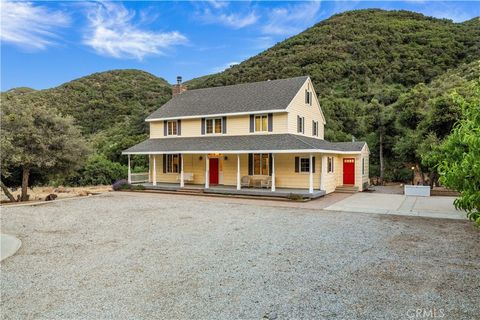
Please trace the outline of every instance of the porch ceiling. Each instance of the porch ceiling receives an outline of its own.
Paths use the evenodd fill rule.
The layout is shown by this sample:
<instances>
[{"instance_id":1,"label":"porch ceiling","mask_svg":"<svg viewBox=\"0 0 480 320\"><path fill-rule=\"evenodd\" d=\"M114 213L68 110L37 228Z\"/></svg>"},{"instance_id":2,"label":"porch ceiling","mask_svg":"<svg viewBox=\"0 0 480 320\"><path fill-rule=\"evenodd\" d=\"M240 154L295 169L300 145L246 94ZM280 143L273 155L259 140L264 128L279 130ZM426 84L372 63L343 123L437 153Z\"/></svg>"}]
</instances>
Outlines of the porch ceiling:
<instances>
[{"instance_id":1,"label":"porch ceiling","mask_svg":"<svg viewBox=\"0 0 480 320\"><path fill-rule=\"evenodd\" d=\"M366 142L340 142L334 143L319 139L311 138L299 135L289 134L264 134L262 135L220 136L181 137L150 139L144 141L124 151L123 154L153 154L186 153L194 154L217 153L232 154L239 153L325 153L346 154L351 154L360 153Z\"/></svg>"}]
</instances>

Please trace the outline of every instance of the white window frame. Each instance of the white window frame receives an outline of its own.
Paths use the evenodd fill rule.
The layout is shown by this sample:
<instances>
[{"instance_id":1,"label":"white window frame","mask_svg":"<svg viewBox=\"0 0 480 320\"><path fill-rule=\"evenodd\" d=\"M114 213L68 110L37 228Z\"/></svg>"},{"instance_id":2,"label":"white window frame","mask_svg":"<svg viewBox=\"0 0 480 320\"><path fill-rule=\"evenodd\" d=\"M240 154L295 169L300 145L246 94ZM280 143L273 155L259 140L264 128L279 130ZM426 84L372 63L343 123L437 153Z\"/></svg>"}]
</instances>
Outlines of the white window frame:
<instances>
[{"instance_id":1,"label":"white window frame","mask_svg":"<svg viewBox=\"0 0 480 320\"><path fill-rule=\"evenodd\" d=\"M299 161L298 165L299 167L299 173L310 173L310 158L308 157L299 157ZM303 161L306 160L307 166L306 170L302 170L302 161Z\"/></svg>"},{"instance_id":2,"label":"white window frame","mask_svg":"<svg viewBox=\"0 0 480 320\"><path fill-rule=\"evenodd\" d=\"M166 157L166 168L165 172L168 173L179 173L180 171L180 158L178 154L167 154ZM174 171L173 168L173 159L176 158L177 158L177 171Z\"/></svg>"},{"instance_id":3,"label":"white window frame","mask_svg":"<svg viewBox=\"0 0 480 320\"><path fill-rule=\"evenodd\" d=\"M259 114L254 116L254 132L267 132L268 130L268 114ZM258 131L256 124L257 118L261 119L260 120L260 128ZM266 119L265 127L264 125L263 119Z\"/></svg>"},{"instance_id":4,"label":"white window frame","mask_svg":"<svg viewBox=\"0 0 480 320\"><path fill-rule=\"evenodd\" d=\"M223 132L223 125L224 127L223 119L221 118L209 118L205 119L205 134L211 135L222 134ZM212 132L208 132L208 121L212 121ZM219 120L220 124L220 132L215 132L216 124Z\"/></svg>"},{"instance_id":5,"label":"white window frame","mask_svg":"<svg viewBox=\"0 0 480 320\"><path fill-rule=\"evenodd\" d=\"M167 136L176 136L178 133L178 120L171 120L167 121ZM173 129L173 124L175 124L175 132ZM170 129L170 125L172 125L172 126Z\"/></svg>"},{"instance_id":6,"label":"white window frame","mask_svg":"<svg viewBox=\"0 0 480 320\"><path fill-rule=\"evenodd\" d=\"M327 157L327 173L334 173L334 157ZM331 160L331 165L329 169L329 163Z\"/></svg>"},{"instance_id":7,"label":"white window frame","mask_svg":"<svg viewBox=\"0 0 480 320\"><path fill-rule=\"evenodd\" d=\"M298 116L300 120L300 130L296 130L299 132L297 133L301 133L304 134L305 132L305 117L299 116Z\"/></svg>"}]
</instances>

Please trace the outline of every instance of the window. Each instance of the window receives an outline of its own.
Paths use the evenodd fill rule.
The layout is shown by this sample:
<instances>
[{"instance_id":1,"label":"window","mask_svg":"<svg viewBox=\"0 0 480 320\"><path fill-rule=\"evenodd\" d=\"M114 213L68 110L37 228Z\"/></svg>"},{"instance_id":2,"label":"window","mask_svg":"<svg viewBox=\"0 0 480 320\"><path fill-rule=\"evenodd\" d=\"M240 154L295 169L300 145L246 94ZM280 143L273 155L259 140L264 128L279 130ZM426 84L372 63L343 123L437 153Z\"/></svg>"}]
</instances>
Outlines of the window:
<instances>
[{"instance_id":1,"label":"window","mask_svg":"<svg viewBox=\"0 0 480 320\"><path fill-rule=\"evenodd\" d=\"M327 157L327 172L330 173L334 172L334 158L332 157Z\"/></svg>"},{"instance_id":2,"label":"window","mask_svg":"<svg viewBox=\"0 0 480 320\"><path fill-rule=\"evenodd\" d=\"M168 173L179 173L180 169L179 161L180 163L179 155L177 154L170 154L166 155L166 170L164 170Z\"/></svg>"},{"instance_id":3,"label":"window","mask_svg":"<svg viewBox=\"0 0 480 320\"><path fill-rule=\"evenodd\" d=\"M220 118L215 118L213 119L206 119L206 133L209 134L218 133L222 133L223 126L222 119Z\"/></svg>"},{"instance_id":4,"label":"window","mask_svg":"<svg viewBox=\"0 0 480 320\"><path fill-rule=\"evenodd\" d=\"M306 89L305 92L305 103L311 105L312 105L312 92L311 92Z\"/></svg>"},{"instance_id":5,"label":"window","mask_svg":"<svg viewBox=\"0 0 480 320\"><path fill-rule=\"evenodd\" d=\"M256 115L255 118L255 132L261 132L268 131L268 116L266 115Z\"/></svg>"},{"instance_id":6,"label":"window","mask_svg":"<svg viewBox=\"0 0 480 320\"><path fill-rule=\"evenodd\" d=\"M362 175L365 175L365 160L366 159L362 158Z\"/></svg>"},{"instance_id":7,"label":"window","mask_svg":"<svg viewBox=\"0 0 480 320\"><path fill-rule=\"evenodd\" d=\"M269 175L269 154L253 154L253 174L256 175Z\"/></svg>"},{"instance_id":8,"label":"window","mask_svg":"<svg viewBox=\"0 0 480 320\"><path fill-rule=\"evenodd\" d=\"M318 121L312 121L312 135L314 136L318 136Z\"/></svg>"},{"instance_id":9,"label":"window","mask_svg":"<svg viewBox=\"0 0 480 320\"><path fill-rule=\"evenodd\" d=\"M304 126L305 121L305 118L303 117L297 116L297 132L302 133L304 133L305 125Z\"/></svg>"},{"instance_id":10,"label":"window","mask_svg":"<svg viewBox=\"0 0 480 320\"><path fill-rule=\"evenodd\" d=\"M310 159L308 158L300 158L300 164L299 162L300 168L300 172L305 173L309 173L310 171Z\"/></svg>"},{"instance_id":11,"label":"window","mask_svg":"<svg viewBox=\"0 0 480 320\"><path fill-rule=\"evenodd\" d=\"M170 135L177 135L177 129L178 125L177 121L168 121L167 124L167 129L168 127L167 134Z\"/></svg>"}]
</instances>

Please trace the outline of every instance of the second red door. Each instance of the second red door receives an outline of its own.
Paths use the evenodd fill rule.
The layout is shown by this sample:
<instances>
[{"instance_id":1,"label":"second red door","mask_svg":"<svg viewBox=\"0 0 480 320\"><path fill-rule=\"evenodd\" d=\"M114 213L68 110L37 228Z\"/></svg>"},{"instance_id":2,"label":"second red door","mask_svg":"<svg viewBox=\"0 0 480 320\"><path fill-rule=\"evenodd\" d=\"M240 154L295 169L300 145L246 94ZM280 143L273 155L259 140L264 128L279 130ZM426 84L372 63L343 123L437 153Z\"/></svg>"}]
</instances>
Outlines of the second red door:
<instances>
[{"instance_id":1,"label":"second red door","mask_svg":"<svg viewBox=\"0 0 480 320\"><path fill-rule=\"evenodd\" d=\"M355 159L353 158L344 158L343 161L343 184L346 185L353 185L355 182Z\"/></svg>"},{"instance_id":2,"label":"second red door","mask_svg":"<svg viewBox=\"0 0 480 320\"><path fill-rule=\"evenodd\" d=\"M210 184L218 184L219 182L219 159L217 158L210 158L209 161L209 176Z\"/></svg>"}]
</instances>

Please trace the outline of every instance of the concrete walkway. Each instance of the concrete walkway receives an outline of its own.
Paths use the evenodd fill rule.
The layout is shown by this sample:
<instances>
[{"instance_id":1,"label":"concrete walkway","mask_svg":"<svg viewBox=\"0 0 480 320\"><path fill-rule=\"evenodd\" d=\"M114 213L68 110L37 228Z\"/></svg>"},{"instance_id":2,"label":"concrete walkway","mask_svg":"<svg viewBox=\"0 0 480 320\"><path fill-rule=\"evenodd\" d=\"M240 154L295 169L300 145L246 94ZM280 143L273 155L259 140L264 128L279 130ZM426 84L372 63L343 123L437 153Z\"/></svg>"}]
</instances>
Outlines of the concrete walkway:
<instances>
[{"instance_id":1,"label":"concrete walkway","mask_svg":"<svg viewBox=\"0 0 480 320\"><path fill-rule=\"evenodd\" d=\"M466 219L466 214L462 211L456 210L453 204L455 197L445 197L441 196L423 197L408 196L393 194L363 193L357 193L332 205L325 208L325 210L370 213L390 214L399 215L416 216L455 219Z\"/></svg>"},{"instance_id":2,"label":"concrete walkway","mask_svg":"<svg viewBox=\"0 0 480 320\"><path fill-rule=\"evenodd\" d=\"M5 234L1 234L0 237L0 261L2 261L7 258L15 254L21 246L22 242L17 238L11 235Z\"/></svg>"}]
</instances>

